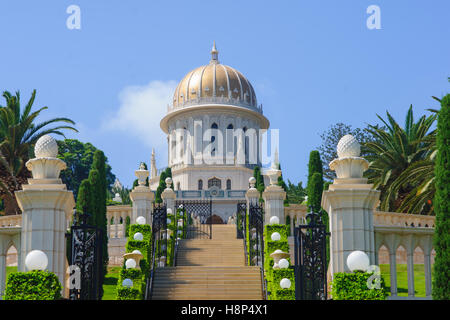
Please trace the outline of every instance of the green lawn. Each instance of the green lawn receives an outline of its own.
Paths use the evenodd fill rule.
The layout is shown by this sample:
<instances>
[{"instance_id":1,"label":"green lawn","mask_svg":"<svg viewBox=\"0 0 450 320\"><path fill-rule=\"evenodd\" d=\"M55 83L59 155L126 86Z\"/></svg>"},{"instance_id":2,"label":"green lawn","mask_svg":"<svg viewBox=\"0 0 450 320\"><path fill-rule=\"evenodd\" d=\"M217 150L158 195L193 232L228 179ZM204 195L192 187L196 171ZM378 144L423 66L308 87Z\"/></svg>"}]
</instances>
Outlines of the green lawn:
<instances>
[{"instance_id":1,"label":"green lawn","mask_svg":"<svg viewBox=\"0 0 450 320\"><path fill-rule=\"evenodd\" d=\"M108 267L108 272L105 278L105 280L103 286L104 292L102 300L116 300L116 290L117 282L119 277L119 273L121 269L121 267L117 266L119 267Z\"/></svg>"},{"instance_id":2,"label":"green lawn","mask_svg":"<svg viewBox=\"0 0 450 320\"><path fill-rule=\"evenodd\" d=\"M425 283L424 264L415 264L414 267L415 296L418 297L425 297ZM397 264L397 280L398 296L408 296L407 265L405 264ZM381 264L380 267L382 276L385 282L387 288L390 292L390 270L389 264Z\"/></svg>"}]
</instances>

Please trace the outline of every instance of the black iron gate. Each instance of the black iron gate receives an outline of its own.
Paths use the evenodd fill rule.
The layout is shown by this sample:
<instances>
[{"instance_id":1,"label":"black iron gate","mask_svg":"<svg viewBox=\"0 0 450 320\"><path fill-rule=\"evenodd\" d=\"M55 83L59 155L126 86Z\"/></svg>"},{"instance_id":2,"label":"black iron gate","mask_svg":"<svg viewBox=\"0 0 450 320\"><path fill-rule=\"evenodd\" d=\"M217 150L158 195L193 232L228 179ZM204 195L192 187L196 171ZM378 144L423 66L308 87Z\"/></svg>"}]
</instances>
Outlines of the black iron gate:
<instances>
[{"instance_id":1,"label":"black iron gate","mask_svg":"<svg viewBox=\"0 0 450 320\"><path fill-rule=\"evenodd\" d=\"M295 228L295 280L296 300L327 300L327 282L326 275L327 271L326 246L326 240L327 232L324 225L321 221L319 214L311 212L305 216L309 224L301 225Z\"/></svg>"},{"instance_id":2,"label":"black iron gate","mask_svg":"<svg viewBox=\"0 0 450 320\"><path fill-rule=\"evenodd\" d=\"M74 222L71 228L71 280L72 282L69 289L69 300L100 300L101 279L103 270L102 259L102 249L103 235L101 229L87 223L90 214L84 213L74 218Z\"/></svg>"},{"instance_id":3,"label":"black iron gate","mask_svg":"<svg viewBox=\"0 0 450 320\"><path fill-rule=\"evenodd\" d=\"M178 210L180 210L187 214L188 225L186 235L186 239L212 239L212 199L207 200L179 200L175 202L176 208Z\"/></svg>"},{"instance_id":4,"label":"black iron gate","mask_svg":"<svg viewBox=\"0 0 450 320\"><path fill-rule=\"evenodd\" d=\"M167 233L167 206L163 203L159 204L153 203L152 230L152 239L151 243L152 247L151 251L152 253L152 257L150 275L147 279L144 300L150 300L152 293L154 276L154 272L156 267L164 267L167 262L167 239L169 235Z\"/></svg>"},{"instance_id":5,"label":"black iron gate","mask_svg":"<svg viewBox=\"0 0 450 320\"><path fill-rule=\"evenodd\" d=\"M246 201L240 201L237 203L236 218L236 231L237 239L244 239L244 236L246 228L246 216L247 206Z\"/></svg>"},{"instance_id":6,"label":"black iron gate","mask_svg":"<svg viewBox=\"0 0 450 320\"><path fill-rule=\"evenodd\" d=\"M248 223L249 237L249 265L254 266L264 266L264 243L263 239L264 223L264 218L262 205L258 203L250 203L248 211L249 211Z\"/></svg>"}]
</instances>

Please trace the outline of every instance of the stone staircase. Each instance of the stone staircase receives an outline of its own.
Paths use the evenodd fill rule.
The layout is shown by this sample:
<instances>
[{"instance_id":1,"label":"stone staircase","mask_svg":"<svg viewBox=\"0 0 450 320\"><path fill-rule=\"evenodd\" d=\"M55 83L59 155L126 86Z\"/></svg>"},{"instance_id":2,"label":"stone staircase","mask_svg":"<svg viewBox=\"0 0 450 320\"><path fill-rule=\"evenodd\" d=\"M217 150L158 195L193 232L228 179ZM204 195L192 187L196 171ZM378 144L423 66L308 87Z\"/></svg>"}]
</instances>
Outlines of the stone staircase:
<instances>
[{"instance_id":1,"label":"stone staircase","mask_svg":"<svg viewBox=\"0 0 450 320\"><path fill-rule=\"evenodd\" d=\"M245 259L243 239L236 239L236 227L232 225L213 225L213 239L196 239L180 240L178 250L176 267L156 268L154 278L152 300L262 300L262 293L261 275L259 267L251 267L245 266Z\"/></svg>"}]
</instances>

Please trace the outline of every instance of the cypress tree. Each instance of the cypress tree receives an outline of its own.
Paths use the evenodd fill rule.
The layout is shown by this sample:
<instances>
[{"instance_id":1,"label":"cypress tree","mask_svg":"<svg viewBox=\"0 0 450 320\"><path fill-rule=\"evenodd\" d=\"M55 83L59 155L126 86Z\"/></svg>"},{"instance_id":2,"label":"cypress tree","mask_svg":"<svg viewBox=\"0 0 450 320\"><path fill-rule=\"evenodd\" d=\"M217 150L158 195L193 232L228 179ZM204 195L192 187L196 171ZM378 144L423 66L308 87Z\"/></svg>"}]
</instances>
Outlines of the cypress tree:
<instances>
[{"instance_id":1,"label":"cypress tree","mask_svg":"<svg viewBox=\"0 0 450 320\"><path fill-rule=\"evenodd\" d=\"M94 199L90 182L88 179L84 179L81 183L78 192L76 207L76 212L78 216L83 213L87 213L91 215L87 221L88 224L95 225L94 211Z\"/></svg>"},{"instance_id":2,"label":"cypress tree","mask_svg":"<svg viewBox=\"0 0 450 320\"><path fill-rule=\"evenodd\" d=\"M162 203L161 193L162 195L162 193L167 187L165 180L167 177L172 177L172 175L171 168L169 167L161 173L160 178L159 184L156 191L155 198L155 202L158 203ZM171 188L174 189L174 186L172 182Z\"/></svg>"},{"instance_id":3,"label":"cypress tree","mask_svg":"<svg viewBox=\"0 0 450 320\"><path fill-rule=\"evenodd\" d=\"M283 189L286 193L286 199L284 200L284 204L287 205L289 204L288 193L288 188L285 182L284 181L282 174L278 177L277 184L277 185L283 188ZM282 165L278 164L278 168L281 172L281 166Z\"/></svg>"},{"instance_id":4,"label":"cypress tree","mask_svg":"<svg viewBox=\"0 0 450 320\"><path fill-rule=\"evenodd\" d=\"M310 156L308 166L308 179L307 188L308 190L309 182L310 181L311 181L313 173L319 173L323 176L322 162L320 158L320 154L318 150L314 150L310 152Z\"/></svg>"},{"instance_id":5,"label":"cypress tree","mask_svg":"<svg viewBox=\"0 0 450 320\"><path fill-rule=\"evenodd\" d=\"M307 191L308 193L308 198L307 200L308 206L311 206L313 211L318 213L321 209L321 200L323 188L323 177L321 173L317 172L314 172L311 179L309 182L309 186Z\"/></svg>"},{"instance_id":6,"label":"cypress tree","mask_svg":"<svg viewBox=\"0 0 450 320\"><path fill-rule=\"evenodd\" d=\"M450 94L447 94L441 101L441 108L438 116L436 141L437 145L437 152L435 168L435 176L436 192L434 198L434 209L436 217L435 223L434 242L434 246L436 254L435 259L433 277L432 295L434 300L450 300L450 216Z\"/></svg>"},{"instance_id":7,"label":"cypress tree","mask_svg":"<svg viewBox=\"0 0 450 320\"><path fill-rule=\"evenodd\" d=\"M107 224L106 209L107 188L106 171L106 158L104 154L101 150L96 150L94 154L92 168L89 175L89 180L91 185L92 193L95 197L94 200L93 209L95 213L95 225L103 231L102 248L103 272L101 280L100 293L103 297L103 286L104 278L107 273L107 267L109 262L108 249Z\"/></svg>"},{"instance_id":8,"label":"cypress tree","mask_svg":"<svg viewBox=\"0 0 450 320\"><path fill-rule=\"evenodd\" d=\"M263 175L261 174L261 170L259 166L255 166L253 173L253 177L256 179L256 183L255 187L259 192L261 196L264 191L265 187Z\"/></svg>"}]
</instances>

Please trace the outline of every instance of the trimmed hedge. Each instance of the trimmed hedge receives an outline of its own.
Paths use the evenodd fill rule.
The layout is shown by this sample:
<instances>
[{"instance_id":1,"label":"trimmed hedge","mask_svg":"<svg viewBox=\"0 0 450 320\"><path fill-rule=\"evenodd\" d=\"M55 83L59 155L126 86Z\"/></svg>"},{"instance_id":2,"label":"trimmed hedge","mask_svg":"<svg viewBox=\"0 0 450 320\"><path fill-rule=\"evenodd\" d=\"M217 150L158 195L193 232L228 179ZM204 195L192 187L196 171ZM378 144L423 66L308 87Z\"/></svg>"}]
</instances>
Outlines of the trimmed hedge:
<instances>
[{"instance_id":1,"label":"trimmed hedge","mask_svg":"<svg viewBox=\"0 0 450 320\"><path fill-rule=\"evenodd\" d=\"M61 295L62 287L57 276L53 273L47 271L33 270L35 271L23 272L16 272L9 274L7 281L4 298L4 300L56 300L61 299Z\"/></svg>"},{"instance_id":2,"label":"trimmed hedge","mask_svg":"<svg viewBox=\"0 0 450 320\"><path fill-rule=\"evenodd\" d=\"M151 226L147 224L142 225L136 224L129 225L129 237L126 246L126 252L130 253L135 250L139 250L143 256L139 263L140 269L125 269L125 261L119 275L117 287L117 300L139 300L143 298L145 292L146 280L150 274L151 266L150 266L152 255L151 249L152 247L152 237ZM128 278L133 281L133 287L131 288L122 287L123 280ZM133 235L138 232L143 233L143 241L133 240Z\"/></svg>"},{"instance_id":3,"label":"trimmed hedge","mask_svg":"<svg viewBox=\"0 0 450 320\"><path fill-rule=\"evenodd\" d=\"M286 269L273 269L274 261L270 256L275 250L279 249L285 252L289 252L289 245L287 239L289 232L289 225L266 225L264 232L264 265L265 275L267 282L268 300L295 300L295 277L293 269L290 268ZM287 277L291 282L291 288L287 289L282 289L280 286L280 280ZM279 241L271 241L271 234L277 231L281 237ZM290 258L286 259L290 262Z\"/></svg>"},{"instance_id":4,"label":"trimmed hedge","mask_svg":"<svg viewBox=\"0 0 450 320\"><path fill-rule=\"evenodd\" d=\"M380 289L369 289L367 286L367 280L374 274L360 271L356 271L352 273L334 273L334 279L331 284L332 289L331 293L333 300L385 300L387 296L387 291L385 287L384 279L381 277Z\"/></svg>"}]
</instances>

